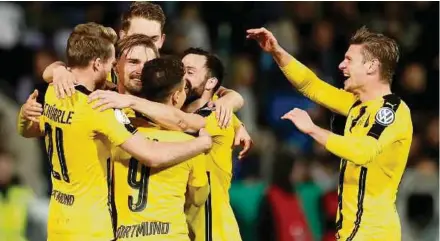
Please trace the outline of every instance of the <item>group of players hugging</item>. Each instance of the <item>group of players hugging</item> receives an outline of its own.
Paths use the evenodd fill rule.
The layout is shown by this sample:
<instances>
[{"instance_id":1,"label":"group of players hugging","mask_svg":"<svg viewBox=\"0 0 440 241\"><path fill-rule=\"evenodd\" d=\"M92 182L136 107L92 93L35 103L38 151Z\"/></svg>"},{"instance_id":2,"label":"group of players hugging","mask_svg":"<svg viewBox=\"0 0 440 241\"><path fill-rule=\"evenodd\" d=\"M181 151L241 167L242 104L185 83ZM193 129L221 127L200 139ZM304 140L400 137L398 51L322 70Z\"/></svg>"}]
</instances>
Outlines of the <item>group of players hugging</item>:
<instances>
[{"instance_id":1,"label":"group of players hugging","mask_svg":"<svg viewBox=\"0 0 440 241\"><path fill-rule=\"evenodd\" d=\"M113 29L94 23L79 24L74 28L67 42L65 62L55 62L46 68L42 76L49 84L45 93L33 92L20 110L17 126L20 134L28 138L44 137L50 164L53 189L50 202L47 234L49 241L88 240L92 241L129 240L176 241L180 240L241 241L239 228L229 201L229 189L231 184L234 146L243 146L238 158L243 158L251 149L252 141L244 126L234 113L242 107L244 100L237 92L221 86L224 75L224 66L216 55L198 48L188 48L182 56L160 56L160 50L165 40L163 30L166 18L160 6L146 2L134 2L122 16L119 38ZM294 122L298 129L309 135L333 153L341 157L341 179L339 187L338 240L400 240L400 228L394 206L395 193L406 163L412 130L408 107L396 96L387 92L386 68L394 69L388 63L399 56L383 56L373 51L366 60L361 48L370 41L387 41L392 49L393 41L364 29L358 31L340 67L347 77L345 90L339 90L318 79L313 73L281 48L272 34L264 28L247 30L247 38L256 40L264 51L271 53L288 80L306 96L340 114L348 116L344 135L338 135L315 126L305 111L294 109L281 118ZM390 148L395 150L392 159L387 152ZM375 221L380 213L383 221Z\"/></svg>"}]
</instances>

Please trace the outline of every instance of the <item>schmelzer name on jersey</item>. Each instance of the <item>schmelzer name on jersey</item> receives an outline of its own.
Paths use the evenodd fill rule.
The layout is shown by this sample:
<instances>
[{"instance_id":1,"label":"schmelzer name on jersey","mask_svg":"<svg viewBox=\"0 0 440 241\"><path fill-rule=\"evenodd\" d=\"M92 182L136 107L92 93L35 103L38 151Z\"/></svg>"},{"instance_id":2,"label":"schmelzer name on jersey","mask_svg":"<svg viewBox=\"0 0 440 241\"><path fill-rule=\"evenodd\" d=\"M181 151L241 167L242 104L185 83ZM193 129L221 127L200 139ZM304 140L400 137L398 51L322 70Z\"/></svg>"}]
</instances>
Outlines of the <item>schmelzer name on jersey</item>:
<instances>
[{"instance_id":1,"label":"schmelzer name on jersey","mask_svg":"<svg viewBox=\"0 0 440 241\"><path fill-rule=\"evenodd\" d=\"M139 224L131 225L124 226L124 225L119 226L116 233L116 238L129 238L145 236L157 235L161 235L168 234L170 229L170 223L168 222L160 222L154 221L156 222L143 222Z\"/></svg>"},{"instance_id":2,"label":"schmelzer name on jersey","mask_svg":"<svg viewBox=\"0 0 440 241\"><path fill-rule=\"evenodd\" d=\"M71 206L73 205L75 200L75 196L70 194L66 194L56 190L52 190L52 195L53 199L59 203L67 206Z\"/></svg>"},{"instance_id":3,"label":"schmelzer name on jersey","mask_svg":"<svg viewBox=\"0 0 440 241\"><path fill-rule=\"evenodd\" d=\"M71 120L74 114L74 112L70 111L69 110L67 114L66 111L58 109L55 105L44 104L44 111L43 115L52 120L59 123L64 124L71 124Z\"/></svg>"},{"instance_id":4,"label":"schmelzer name on jersey","mask_svg":"<svg viewBox=\"0 0 440 241\"><path fill-rule=\"evenodd\" d=\"M378 123L384 126L387 126L393 123L395 119L395 115L394 111L390 108L386 107L382 107L377 113L375 117L377 123Z\"/></svg>"}]
</instances>

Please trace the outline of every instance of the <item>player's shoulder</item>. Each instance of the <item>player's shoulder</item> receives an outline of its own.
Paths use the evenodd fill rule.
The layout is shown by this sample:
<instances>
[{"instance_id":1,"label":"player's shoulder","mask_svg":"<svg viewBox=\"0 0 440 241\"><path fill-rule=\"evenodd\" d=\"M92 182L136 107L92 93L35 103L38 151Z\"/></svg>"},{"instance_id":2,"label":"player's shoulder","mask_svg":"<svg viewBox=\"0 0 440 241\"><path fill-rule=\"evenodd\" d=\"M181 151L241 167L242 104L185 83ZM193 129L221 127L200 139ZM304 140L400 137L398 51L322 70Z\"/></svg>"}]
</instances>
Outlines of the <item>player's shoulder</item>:
<instances>
[{"instance_id":1,"label":"player's shoulder","mask_svg":"<svg viewBox=\"0 0 440 241\"><path fill-rule=\"evenodd\" d=\"M398 113L403 116L410 116L410 114L411 112L409 107L403 99L399 96L393 93L384 97L384 105L379 110L379 112L384 110L388 108L389 109L393 110L396 114Z\"/></svg>"},{"instance_id":2,"label":"player's shoulder","mask_svg":"<svg viewBox=\"0 0 440 241\"><path fill-rule=\"evenodd\" d=\"M375 117L376 122L385 126L392 125L397 119L399 123L406 123L407 121L411 122L411 114L409 106L398 96L394 94L391 94L383 97L384 101L382 106L378 108Z\"/></svg>"}]
</instances>

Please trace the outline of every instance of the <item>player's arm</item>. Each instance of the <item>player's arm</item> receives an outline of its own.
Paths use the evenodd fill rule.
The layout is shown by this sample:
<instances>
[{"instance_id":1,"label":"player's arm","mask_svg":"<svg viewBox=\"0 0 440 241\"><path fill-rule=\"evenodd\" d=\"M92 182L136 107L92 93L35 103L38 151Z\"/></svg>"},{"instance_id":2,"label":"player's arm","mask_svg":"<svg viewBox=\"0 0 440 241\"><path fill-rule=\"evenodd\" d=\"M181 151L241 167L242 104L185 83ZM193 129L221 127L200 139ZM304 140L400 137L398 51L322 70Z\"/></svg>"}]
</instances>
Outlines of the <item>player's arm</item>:
<instances>
[{"instance_id":1,"label":"player's arm","mask_svg":"<svg viewBox=\"0 0 440 241\"><path fill-rule=\"evenodd\" d=\"M53 80L54 74L54 70L58 68L59 67L64 67L64 69L66 69L66 65L64 62L60 61L55 61L57 62L54 62L45 68L45 69L42 76L44 80L48 83L51 83Z\"/></svg>"},{"instance_id":2,"label":"player's arm","mask_svg":"<svg viewBox=\"0 0 440 241\"><path fill-rule=\"evenodd\" d=\"M363 165L367 164L373 160L388 146L405 138L411 138L412 134L412 126L410 113L408 108L402 106L396 112L393 123L381 124L376 120L366 136L344 136L338 135L314 125L307 113L297 109L286 115L286 118L292 121L302 131L310 136L332 153L346 160L359 165ZM404 135L406 131L408 134Z\"/></svg>"},{"instance_id":3,"label":"player's arm","mask_svg":"<svg viewBox=\"0 0 440 241\"><path fill-rule=\"evenodd\" d=\"M231 89L228 89L222 86L221 85L216 94L219 97L215 102L222 104L226 107L230 108L234 112L236 112L242 108L244 104L244 98L237 92Z\"/></svg>"},{"instance_id":4,"label":"player's arm","mask_svg":"<svg viewBox=\"0 0 440 241\"><path fill-rule=\"evenodd\" d=\"M43 79L48 83L53 83L55 93L58 98L63 98L66 96L72 96L75 92L75 85L77 82L75 77L67 68L66 63L59 61L53 63L46 68L43 73Z\"/></svg>"},{"instance_id":5,"label":"player's arm","mask_svg":"<svg viewBox=\"0 0 440 241\"><path fill-rule=\"evenodd\" d=\"M213 101L208 103L208 107L213 108L215 107L215 111L216 117L219 123L222 128L226 128L230 124L233 113L241 109L244 104L244 100L242 96L237 92L233 90L225 88L221 86L214 96Z\"/></svg>"},{"instance_id":6,"label":"player's arm","mask_svg":"<svg viewBox=\"0 0 440 241\"><path fill-rule=\"evenodd\" d=\"M338 89L331 85L319 79L312 71L297 60L280 46L272 33L264 28L257 29L251 29L247 31L247 38L251 38L257 40L261 48L272 55L274 59L286 77L294 87L298 89L301 93L313 101L337 113L347 116L351 106L356 102L356 97L351 93Z\"/></svg>"},{"instance_id":7,"label":"player's arm","mask_svg":"<svg viewBox=\"0 0 440 241\"><path fill-rule=\"evenodd\" d=\"M25 118L23 115L23 106L20 110L18 117L17 126L17 130L20 135L26 138L30 138L39 137L43 136L44 134L40 129L40 127L39 122L35 122Z\"/></svg>"},{"instance_id":8,"label":"player's arm","mask_svg":"<svg viewBox=\"0 0 440 241\"><path fill-rule=\"evenodd\" d=\"M36 101L38 96L38 92L36 89L28 98L27 100L20 109L17 120L17 130L20 135L27 138L38 137L42 136L43 132L40 130L39 119L43 112L42 105Z\"/></svg>"},{"instance_id":9,"label":"player's arm","mask_svg":"<svg viewBox=\"0 0 440 241\"><path fill-rule=\"evenodd\" d=\"M210 190L206 170L206 155L199 155L191 160L188 164L190 165L191 171L188 183L188 198L190 203L198 207L202 206L206 201L208 197Z\"/></svg>"},{"instance_id":10,"label":"player's arm","mask_svg":"<svg viewBox=\"0 0 440 241\"><path fill-rule=\"evenodd\" d=\"M243 148L240 152L238 158L241 159L247 155L251 149L253 144L252 138L251 137L246 129L244 125L238 118L235 114L234 114L232 118L232 124L234 128L235 133L234 140L234 146L242 146Z\"/></svg>"},{"instance_id":11,"label":"player's arm","mask_svg":"<svg viewBox=\"0 0 440 241\"><path fill-rule=\"evenodd\" d=\"M360 165L363 165L368 163L375 159L386 147L405 138L411 138L412 134L412 124L409 110L402 107L395 115L395 121L387 126L377 122L374 123L367 136L362 136L358 137L352 136L343 136L330 133L326 133L318 129L316 133L312 133L312 137L324 143L327 150L340 157ZM407 132L410 131L411 135L405 136L405 132Z\"/></svg>"},{"instance_id":12,"label":"player's arm","mask_svg":"<svg viewBox=\"0 0 440 241\"><path fill-rule=\"evenodd\" d=\"M212 142L211 138L208 136L200 136L193 140L182 142L160 142L150 141L140 134L137 133L119 145L123 150L127 152L147 166L152 167L169 167L189 159L199 154L206 152L211 148Z\"/></svg>"},{"instance_id":13,"label":"player's arm","mask_svg":"<svg viewBox=\"0 0 440 241\"><path fill-rule=\"evenodd\" d=\"M197 132L205 126L205 122L204 118L198 115L190 113L186 113L178 109L171 106L165 105L161 103L153 102L148 100L133 96L129 96L132 100L131 108L138 112L143 114L157 123L166 128L171 130L175 130L185 132Z\"/></svg>"},{"instance_id":14,"label":"player's arm","mask_svg":"<svg viewBox=\"0 0 440 241\"><path fill-rule=\"evenodd\" d=\"M131 126L127 117L119 110L107 110L103 112L93 111L92 115L93 119L90 122L97 133L98 132L104 134L111 141L114 146L120 146L123 150L127 152L147 166L152 167L164 167L171 166L194 157L199 154L206 152L211 148L212 142L211 137L203 132L199 136L199 137L189 141L172 143L158 142L152 141L147 139L139 133L135 133L135 129ZM119 121L115 118L119 117ZM122 123L125 123L125 127Z\"/></svg>"},{"instance_id":15,"label":"player's arm","mask_svg":"<svg viewBox=\"0 0 440 241\"><path fill-rule=\"evenodd\" d=\"M206 125L204 118L198 115L190 113L186 113L173 107L134 96L121 94L113 91L106 91L98 90L89 95L89 102L96 101L93 105L94 109L104 110L114 108L131 108L149 118L160 125L168 129L185 132L197 132Z\"/></svg>"}]
</instances>

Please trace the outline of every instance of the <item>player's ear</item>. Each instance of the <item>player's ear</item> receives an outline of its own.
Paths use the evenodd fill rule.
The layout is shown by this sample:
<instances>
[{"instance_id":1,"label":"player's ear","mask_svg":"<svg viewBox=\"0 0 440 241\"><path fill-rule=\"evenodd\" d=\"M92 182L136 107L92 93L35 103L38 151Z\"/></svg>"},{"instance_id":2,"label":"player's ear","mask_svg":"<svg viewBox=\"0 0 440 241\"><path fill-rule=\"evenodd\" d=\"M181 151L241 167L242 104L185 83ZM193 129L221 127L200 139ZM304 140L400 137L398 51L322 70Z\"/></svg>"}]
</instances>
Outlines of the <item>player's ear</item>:
<instances>
[{"instance_id":1,"label":"player's ear","mask_svg":"<svg viewBox=\"0 0 440 241\"><path fill-rule=\"evenodd\" d=\"M102 66L102 60L99 58L97 58L93 60L92 65L92 66L95 71L99 70Z\"/></svg>"},{"instance_id":2,"label":"player's ear","mask_svg":"<svg viewBox=\"0 0 440 241\"><path fill-rule=\"evenodd\" d=\"M206 83L205 88L205 89L209 91L213 89L214 89L218 82L218 79L215 77L211 77L213 78L209 78Z\"/></svg>"},{"instance_id":3,"label":"player's ear","mask_svg":"<svg viewBox=\"0 0 440 241\"><path fill-rule=\"evenodd\" d=\"M367 70L367 74L372 74L379 70L380 66L379 60L378 59L374 59L370 61L368 61L367 65L368 63Z\"/></svg>"},{"instance_id":4,"label":"player's ear","mask_svg":"<svg viewBox=\"0 0 440 241\"><path fill-rule=\"evenodd\" d=\"M173 106L176 106L179 102L179 91L181 90L178 90L174 92L171 97L171 101Z\"/></svg>"}]
</instances>

